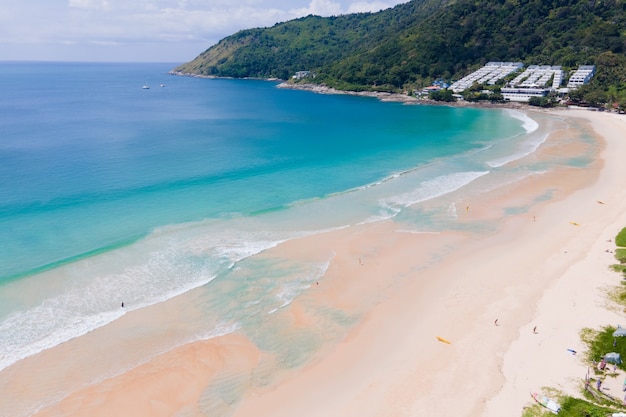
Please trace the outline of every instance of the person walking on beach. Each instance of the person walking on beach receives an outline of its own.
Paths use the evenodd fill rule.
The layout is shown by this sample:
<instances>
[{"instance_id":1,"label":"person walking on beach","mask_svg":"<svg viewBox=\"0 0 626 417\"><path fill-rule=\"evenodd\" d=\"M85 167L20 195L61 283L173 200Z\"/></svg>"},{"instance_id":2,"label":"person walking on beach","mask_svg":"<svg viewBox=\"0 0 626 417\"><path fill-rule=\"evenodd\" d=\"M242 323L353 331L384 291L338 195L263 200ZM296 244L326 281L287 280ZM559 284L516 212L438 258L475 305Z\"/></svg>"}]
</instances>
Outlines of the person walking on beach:
<instances>
[{"instance_id":1,"label":"person walking on beach","mask_svg":"<svg viewBox=\"0 0 626 417\"><path fill-rule=\"evenodd\" d=\"M602 382L602 378L599 377L597 380L596 385L598 391L600 391Z\"/></svg>"}]
</instances>

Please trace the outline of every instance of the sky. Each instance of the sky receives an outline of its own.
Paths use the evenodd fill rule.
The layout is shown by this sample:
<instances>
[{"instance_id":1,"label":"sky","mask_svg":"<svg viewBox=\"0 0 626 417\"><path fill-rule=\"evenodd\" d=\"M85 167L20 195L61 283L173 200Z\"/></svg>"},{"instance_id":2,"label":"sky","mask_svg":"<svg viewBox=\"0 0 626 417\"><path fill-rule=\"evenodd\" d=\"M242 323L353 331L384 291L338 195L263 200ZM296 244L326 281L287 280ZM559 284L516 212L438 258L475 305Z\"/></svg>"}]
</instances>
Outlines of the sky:
<instances>
[{"instance_id":1,"label":"sky","mask_svg":"<svg viewBox=\"0 0 626 417\"><path fill-rule=\"evenodd\" d=\"M242 29L265 27L311 14L325 16L369 11L374 12L394 6L409 0L0 0L0 61L71 61L94 62L154 62L183 63L191 60L221 39Z\"/></svg>"}]
</instances>

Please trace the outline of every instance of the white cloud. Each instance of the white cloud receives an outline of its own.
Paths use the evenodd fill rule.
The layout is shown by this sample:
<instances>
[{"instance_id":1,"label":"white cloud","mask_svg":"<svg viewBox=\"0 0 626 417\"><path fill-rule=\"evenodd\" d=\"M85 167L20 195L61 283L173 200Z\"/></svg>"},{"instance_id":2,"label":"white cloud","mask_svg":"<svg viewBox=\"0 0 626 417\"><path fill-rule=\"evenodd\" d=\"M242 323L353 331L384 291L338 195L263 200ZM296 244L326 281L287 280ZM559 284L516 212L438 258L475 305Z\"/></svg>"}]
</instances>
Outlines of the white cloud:
<instances>
[{"instance_id":1,"label":"white cloud","mask_svg":"<svg viewBox=\"0 0 626 417\"><path fill-rule=\"evenodd\" d=\"M109 9L110 5L109 1L105 0L69 0L68 5L69 7L74 8L90 10L104 10Z\"/></svg>"},{"instance_id":2,"label":"white cloud","mask_svg":"<svg viewBox=\"0 0 626 417\"><path fill-rule=\"evenodd\" d=\"M140 37L148 36L158 39L171 41L189 39L212 39L215 43L220 39L237 31L246 28L270 26L279 21L287 20L295 17L280 9L259 9L247 6L236 6L238 7L220 8L205 10L191 10L183 8L165 8L154 14L150 13L140 13L125 17L127 27L133 25L136 29L134 35Z\"/></svg>"},{"instance_id":3,"label":"white cloud","mask_svg":"<svg viewBox=\"0 0 626 417\"><path fill-rule=\"evenodd\" d=\"M26 2L17 2L13 0L0 0L0 55L4 49L20 50L19 56L22 60L32 49L33 59L43 50L51 57L56 49L69 53L71 45L76 45L76 59L86 59L84 51L91 51L90 46L110 47L107 51L93 49L94 59L107 59L107 53L136 50L138 55L147 50L146 45L155 45L154 51L162 50L163 59L180 59L188 54L193 58L193 53L180 51L195 51L199 53L221 39L240 30L255 27L265 27L311 14L324 16L337 15L355 12L378 11L399 3L404 0L307 0L68 0L61 2L46 0L30 0ZM3 59L14 59L6 54Z\"/></svg>"},{"instance_id":4,"label":"white cloud","mask_svg":"<svg viewBox=\"0 0 626 417\"><path fill-rule=\"evenodd\" d=\"M399 3L397 2L390 3L388 2L374 1L374 2L359 1L352 3L348 6L347 13L377 12L394 6Z\"/></svg>"},{"instance_id":5,"label":"white cloud","mask_svg":"<svg viewBox=\"0 0 626 417\"><path fill-rule=\"evenodd\" d=\"M302 17L310 14L322 16L335 16L343 14L367 12L375 12L392 7L401 2L395 1L359 1L351 3L344 9L340 3L329 0L311 0L310 4L306 8L294 9L289 11L296 17Z\"/></svg>"},{"instance_id":6,"label":"white cloud","mask_svg":"<svg viewBox=\"0 0 626 417\"><path fill-rule=\"evenodd\" d=\"M341 6L341 4L334 2L330 0L311 0L311 1L307 8L293 9L290 12L299 17L308 15L313 14L313 15L326 16L338 15L343 13Z\"/></svg>"}]
</instances>

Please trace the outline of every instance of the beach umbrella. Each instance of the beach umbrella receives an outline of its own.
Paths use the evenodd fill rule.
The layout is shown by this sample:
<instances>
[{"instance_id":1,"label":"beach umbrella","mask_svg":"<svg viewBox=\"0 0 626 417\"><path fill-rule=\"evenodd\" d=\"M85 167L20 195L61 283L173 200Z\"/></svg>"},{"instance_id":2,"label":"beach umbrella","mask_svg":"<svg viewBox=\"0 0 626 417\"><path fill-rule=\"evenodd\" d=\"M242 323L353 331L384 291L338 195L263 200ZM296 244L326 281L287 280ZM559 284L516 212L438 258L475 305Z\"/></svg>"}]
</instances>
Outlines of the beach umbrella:
<instances>
[{"instance_id":1,"label":"beach umbrella","mask_svg":"<svg viewBox=\"0 0 626 417\"><path fill-rule=\"evenodd\" d=\"M613 337L622 337L626 336L626 328L619 326L613 333Z\"/></svg>"},{"instance_id":2,"label":"beach umbrella","mask_svg":"<svg viewBox=\"0 0 626 417\"><path fill-rule=\"evenodd\" d=\"M607 363L612 363L617 365L621 364L621 359L620 354L615 352L610 352L612 353L607 353L604 357L604 358Z\"/></svg>"}]
</instances>

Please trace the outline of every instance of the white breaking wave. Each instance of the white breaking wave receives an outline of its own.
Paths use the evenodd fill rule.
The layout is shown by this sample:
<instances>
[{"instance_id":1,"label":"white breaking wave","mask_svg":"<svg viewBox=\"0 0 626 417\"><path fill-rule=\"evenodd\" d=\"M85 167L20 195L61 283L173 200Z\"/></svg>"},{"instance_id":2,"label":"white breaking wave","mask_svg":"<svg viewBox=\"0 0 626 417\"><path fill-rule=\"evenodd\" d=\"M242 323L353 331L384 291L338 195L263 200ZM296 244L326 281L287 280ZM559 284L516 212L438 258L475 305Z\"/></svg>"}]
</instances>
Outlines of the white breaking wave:
<instances>
[{"instance_id":1,"label":"white breaking wave","mask_svg":"<svg viewBox=\"0 0 626 417\"><path fill-rule=\"evenodd\" d=\"M512 154L507 155L487 161L486 163L489 167L496 168L503 166L509 163L523 158L535 152L546 140L548 136L547 134L542 135L532 134L538 130L539 124L534 120L524 113L515 110L505 109L506 112L512 117L522 122L522 127L525 131L525 134L522 140Z\"/></svg>"},{"instance_id":2,"label":"white breaking wave","mask_svg":"<svg viewBox=\"0 0 626 417\"><path fill-rule=\"evenodd\" d=\"M544 134L544 135L532 137L525 141L520 144L517 152L503 157L494 159L486 162L489 167L495 168L503 166L509 163L523 158L535 152L548 138L548 134Z\"/></svg>"},{"instance_id":3,"label":"white breaking wave","mask_svg":"<svg viewBox=\"0 0 626 417\"><path fill-rule=\"evenodd\" d=\"M455 191L467 185L477 179L489 173L489 171L481 171L477 172L462 172L445 175L421 182L418 187L411 191L392 197L383 199L379 202L381 206L392 210L404 207L408 207L421 202L442 196Z\"/></svg>"},{"instance_id":4,"label":"white breaking wave","mask_svg":"<svg viewBox=\"0 0 626 417\"><path fill-rule=\"evenodd\" d=\"M317 266L307 275L303 277L299 277L291 281L284 284L278 291L275 297L281 304L278 306L269 310L267 314L274 314L279 310L291 304L296 297L309 288L310 288L313 283L323 277L330 266L331 259L323 264Z\"/></svg>"},{"instance_id":5,"label":"white breaking wave","mask_svg":"<svg viewBox=\"0 0 626 417\"><path fill-rule=\"evenodd\" d=\"M436 235L440 234L440 232L424 231L418 230L414 230L402 229L400 230L396 230L397 233L419 234L425 234Z\"/></svg>"},{"instance_id":6,"label":"white breaking wave","mask_svg":"<svg viewBox=\"0 0 626 417\"><path fill-rule=\"evenodd\" d=\"M113 322L128 312L160 303L207 284L239 262L291 239L338 229L342 227L308 231L274 232L261 231L249 232L231 229L218 231L211 227L207 230L197 223L196 228L185 226L159 229L156 233L124 251L131 251L141 258L136 264L114 273L103 273L81 284L77 284L57 295L50 296L37 305L11 314L0 321L0 370L26 358L88 333ZM114 253L104 255L100 261L90 259L83 262L117 263ZM294 296L288 288L281 296L288 305ZM147 248L152 248L150 253L139 254ZM313 280L320 275L315 274L308 278ZM125 302L125 308L121 308L120 302ZM181 232L187 237L179 237Z\"/></svg>"},{"instance_id":7,"label":"white breaking wave","mask_svg":"<svg viewBox=\"0 0 626 417\"><path fill-rule=\"evenodd\" d=\"M522 121L522 127L526 132L527 134L535 131L539 128L539 124L534 120L524 113L516 110L510 109L505 109L506 112L512 117L521 121Z\"/></svg>"},{"instance_id":8,"label":"white breaking wave","mask_svg":"<svg viewBox=\"0 0 626 417\"><path fill-rule=\"evenodd\" d=\"M134 310L161 302L206 284L215 278L215 274L207 266L187 265L175 258L168 257L162 252L153 255L147 264L128 268L120 273L100 276L85 286L76 286L61 294L43 300L40 304L25 310L15 312L5 318L0 324L0 334L4 335L0 342L0 371L18 361L88 333L120 318L128 311ZM126 308L120 308L123 300L126 304Z\"/></svg>"},{"instance_id":9,"label":"white breaking wave","mask_svg":"<svg viewBox=\"0 0 626 417\"><path fill-rule=\"evenodd\" d=\"M369 217L363 221L358 223L358 225L362 225L366 224L379 222L387 220L392 218L399 214L401 211L400 207L383 206L377 215Z\"/></svg>"}]
</instances>

